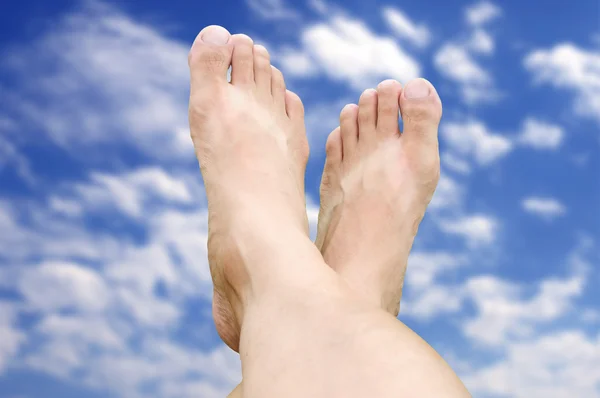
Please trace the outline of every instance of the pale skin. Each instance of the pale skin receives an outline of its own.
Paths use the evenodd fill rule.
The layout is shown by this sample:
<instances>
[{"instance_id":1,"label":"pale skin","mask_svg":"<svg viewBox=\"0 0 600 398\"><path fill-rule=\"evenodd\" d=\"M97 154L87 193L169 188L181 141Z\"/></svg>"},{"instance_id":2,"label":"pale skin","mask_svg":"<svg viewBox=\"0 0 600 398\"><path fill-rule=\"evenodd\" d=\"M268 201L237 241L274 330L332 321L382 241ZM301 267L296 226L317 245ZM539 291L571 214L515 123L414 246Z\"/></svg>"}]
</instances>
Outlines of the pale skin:
<instances>
[{"instance_id":1,"label":"pale skin","mask_svg":"<svg viewBox=\"0 0 600 398\"><path fill-rule=\"evenodd\" d=\"M410 83L403 89L398 82L387 81L363 93L358 104L343 109L339 127L328 138L317 246L308 239L304 197L304 174L308 153L301 99L286 89L282 74L270 65L268 52L245 35L230 35L225 29L213 26L205 28L198 36L190 52L191 85L190 112L191 133L205 183L209 206L209 260L215 288L213 311L217 329L225 342L240 353L244 382L230 396L252 397L466 397L470 396L452 370L432 348L396 318L406 262L419 223L430 200L439 175L437 128L441 114L441 103L432 85L421 79ZM401 112L406 130L398 131L397 114ZM225 78L231 65L231 84Z\"/></svg>"}]
</instances>

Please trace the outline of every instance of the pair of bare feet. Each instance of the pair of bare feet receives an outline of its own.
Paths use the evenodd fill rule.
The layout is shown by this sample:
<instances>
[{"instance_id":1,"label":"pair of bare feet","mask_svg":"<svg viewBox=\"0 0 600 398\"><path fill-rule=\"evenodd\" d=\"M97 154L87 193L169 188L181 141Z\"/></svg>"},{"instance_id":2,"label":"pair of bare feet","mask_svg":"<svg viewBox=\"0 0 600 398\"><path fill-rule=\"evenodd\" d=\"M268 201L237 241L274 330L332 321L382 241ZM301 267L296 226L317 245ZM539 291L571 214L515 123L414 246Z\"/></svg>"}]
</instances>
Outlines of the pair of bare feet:
<instances>
[{"instance_id":1,"label":"pair of bare feet","mask_svg":"<svg viewBox=\"0 0 600 398\"><path fill-rule=\"evenodd\" d=\"M469 396L449 368L424 342L401 327L387 337L389 331L400 327L389 323L398 313L407 259L418 227L437 184L439 173L437 130L442 111L440 99L431 83L418 78L404 87L392 79L362 93L358 105L347 105L340 114L340 126L331 133L326 144L327 157L321 187L321 204L316 245L309 241L304 195L304 174L309 151L305 132L303 106L298 96L286 89L282 73L271 65L268 51L244 35L231 35L221 27L209 26L198 35L188 56L191 72L190 116L191 133L206 187L209 210L209 261L214 283L213 313L218 332L226 344L241 354L245 397L296 396L397 396L403 392L416 396ZM382 362L417 381L431 371L437 380L420 387L409 383L398 384L381 366ZM355 347L356 340L380 353L372 370L349 367L353 360L368 363L371 354ZM395 347L408 358L387 360L385 350ZM365 383L340 385L341 377L357 376ZM329 376L319 382L314 369L328 368ZM401 134L397 120L400 111L405 126ZM317 386L307 387L305 379L310 378ZM368 372L378 373L370 384ZM231 82L227 82L227 71L231 65Z\"/></svg>"}]
</instances>

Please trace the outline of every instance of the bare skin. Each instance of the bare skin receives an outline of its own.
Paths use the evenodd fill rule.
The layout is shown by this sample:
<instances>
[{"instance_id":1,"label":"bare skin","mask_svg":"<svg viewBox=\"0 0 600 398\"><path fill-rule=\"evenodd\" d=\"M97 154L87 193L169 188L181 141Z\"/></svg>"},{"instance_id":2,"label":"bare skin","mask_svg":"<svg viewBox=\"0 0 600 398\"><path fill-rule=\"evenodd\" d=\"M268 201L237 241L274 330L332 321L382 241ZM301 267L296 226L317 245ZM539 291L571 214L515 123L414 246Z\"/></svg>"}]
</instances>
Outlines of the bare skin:
<instances>
[{"instance_id":1,"label":"bare skin","mask_svg":"<svg viewBox=\"0 0 600 398\"><path fill-rule=\"evenodd\" d=\"M357 105L352 104L345 106L340 115L340 126L329 135L326 145L327 156L322 180L317 245L322 251L325 261L365 298L395 316L398 314L408 256L420 222L432 197L439 178L439 157L437 131L441 115L441 102L433 86L423 78L409 82L409 89L425 92L422 98L408 98L397 80L385 80L377 88L364 91ZM401 134L398 127L398 114L401 109L406 130Z\"/></svg>"},{"instance_id":2,"label":"bare skin","mask_svg":"<svg viewBox=\"0 0 600 398\"><path fill-rule=\"evenodd\" d=\"M368 90L363 93L358 105L350 104L343 109L340 116L340 126L331 133L326 144L326 161L321 184L321 205L316 243L326 262L352 286L356 292L394 315L398 314L407 259L419 223L435 189L439 175L439 154L436 136L441 112L441 103L436 94L419 105L421 109L415 109L402 94L402 87L397 81L388 80L381 83L376 90ZM407 134L402 142L397 120L400 104L404 104ZM417 136L416 148L408 142L414 137L408 134L428 135L432 139L424 142ZM377 156L384 145L391 152L392 160ZM415 123L411 117L416 111L431 114ZM238 385L228 397L242 397L242 386ZM404 176L387 175L394 168ZM404 207L409 207L409 212L397 214ZM390 212L397 216L396 220L389 220ZM384 228L395 227L395 235ZM363 116L360 125L358 117L361 112ZM366 248L358 253L355 248ZM425 82L434 94L434 88ZM364 185L364 181L370 182L368 188ZM402 215L410 217L402 221ZM382 241L382 237L393 241Z\"/></svg>"},{"instance_id":3,"label":"bare skin","mask_svg":"<svg viewBox=\"0 0 600 398\"><path fill-rule=\"evenodd\" d=\"M464 387L441 358L423 341L381 307L390 307L397 299L365 299L356 294L357 284L342 277L326 265L319 251L306 236L302 177L307 154L299 100L290 93L281 95L278 73L267 64L247 37L232 36L216 27L208 27L200 34L190 53L191 80L190 121L192 136L206 186L209 205L209 259L215 286L215 321L222 337L233 346L238 335L244 380L243 397L319 397L342 396L346 397L449 396L469 396ZM340 183L345 197L330 214L336 228L322 239L323 247L341 248L337 234L351 224L349 215L362 203L372 204L373 197L351 187L363 185L365 192L372 190L365 183L392 183L398 179L405 181L400 189L409 198L403 201L384 193L383 208L399 205L405 219L420 220L426 204L411 214L411 203L432 196L413 192L402 171L390 172L373 161L343 162L353 157L343 137ZM395 158L411 148L419 153L423 149L416 139L394 136L398 142L373 139L380 130L367 122L372 114L359 115L356 145L370 159L380 158L406 165ZM440 100L429 91L428 98L410 102L418 117L404 116L422 126L435 119L425 105ZM367 298L377 289L387 286L378 276L366 278ZM414 236L416 224L397 232L392 228L384 229L399 239ZM402 275L404 271L380 271L376 266L369 274ZM232 85L224 78L230 62L232 66ZM416 130L428 143L430 128ZM374 229L367 229L365 237L371 240ZM398 265L396 256L392 261L379 263ZM393 254L384 254L381 259L388 259ZM415 170L427 169L415 164Z\"/></svg>"},{"instance_id":4,"label":"bare skin","mask_svg":"<svg viewBox=\"0 0 600 398\"><path fill-rule=\"evenodd\" d=\"M226 344L238 352L242 313L235 308L244 292L231 292L229 284L251 283L248 269L229 270L238 262L244 248L236 246L234 233L245 234L246 224L252 219L261 225L269 225L279 217L297 232L307 234L308 224L305 211L304 174L309 151L305 133L303 106L298 96L286 90L282 74L270 64L269 55L264 47L254 46L252 40L244 35L231 35L222 28L216 27L217 33L226 36L227 43L219 47L201 41L202 32L190 51L191 85L189 117L192 137L206 187L209 207L209 261L214 282L213 314L218 333ZM232 65L231 84L226 81L228 65ZM235 281L228 281L225 273L234 275ZM263 192L256 192L257 186L266 186ZM219 112L227 113L225 119Z\"/></svg>"}]
</instances>

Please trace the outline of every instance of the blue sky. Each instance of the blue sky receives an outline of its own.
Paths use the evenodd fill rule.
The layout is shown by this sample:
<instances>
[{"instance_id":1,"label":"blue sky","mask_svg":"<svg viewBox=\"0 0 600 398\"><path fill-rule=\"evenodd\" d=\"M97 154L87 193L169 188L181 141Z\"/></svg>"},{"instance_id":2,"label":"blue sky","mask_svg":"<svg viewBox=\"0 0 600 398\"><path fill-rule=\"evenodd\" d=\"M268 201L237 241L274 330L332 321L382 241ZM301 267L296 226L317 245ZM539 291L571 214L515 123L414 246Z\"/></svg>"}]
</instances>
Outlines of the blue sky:
<instances>
[{"instance_id":1,"label":"blue sky","mask_svg":"<svg viewBox=\"0 0 600 398\"><path fill-rule=\"evenodd\" d=\"M289 88L297 92L305 103L307 128L312 151L307 174L308 213L315 229L325 139L345 102L356 102L361 91L388 77L405 81L422 75L436 85L444 104L441 137L442 176L438 190L423 222L410 259L400 318L430 342L452 365L476 397L600 397L600 156L600 11L597 1L496 2L429 1L383 2L309 0L305 3L277 0L171 2L53 1L33 0L6 4L0 18L0 398L54 397L222 397L240 380L239 360L218 340L210 313L211 282L206 259L206 202L187 127L187 50L198 31L208 24L221 24L234 33L247 33L271 50L273 62L284 72Z\"/></svg>"}]
</instances>

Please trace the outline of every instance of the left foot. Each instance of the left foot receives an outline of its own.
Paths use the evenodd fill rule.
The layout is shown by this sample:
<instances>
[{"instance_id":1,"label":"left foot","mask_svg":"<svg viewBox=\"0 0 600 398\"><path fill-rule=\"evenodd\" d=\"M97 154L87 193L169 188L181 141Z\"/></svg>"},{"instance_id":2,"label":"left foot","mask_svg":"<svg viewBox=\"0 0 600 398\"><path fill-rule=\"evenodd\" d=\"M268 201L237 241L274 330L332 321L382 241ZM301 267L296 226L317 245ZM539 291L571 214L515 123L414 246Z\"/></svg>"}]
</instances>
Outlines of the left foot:
<instances>
[{"instance_id":1,"label":"left foot","mask_svg":"<svg viewBox=\"0 0 600 398\"><path fill-rule=\"evenodd\" d=\"M189 58L191 81L189 112L191 135L203 177L208 200L209 222L208 257L214 284L213 315L218 334L228 346L238 352L244 304L255 291L263 291L257 285L277 279L272 275L284 272L281 268L257 259L264 251L265 242L281 241L283 234L306 236L308 227L305 209L304 173L308 155L308 145L305 133L303 107L298 96L286 90L282 74L271 66L267 50L244 35L230 35L223 27L209 26L199 34L190 51ZM289 251L292 249L276 245L276 251ZM231 82L227 82L227 70L231 64ZM306 274L306 269L296 271Z\"/></svg>"}]
</instances>

